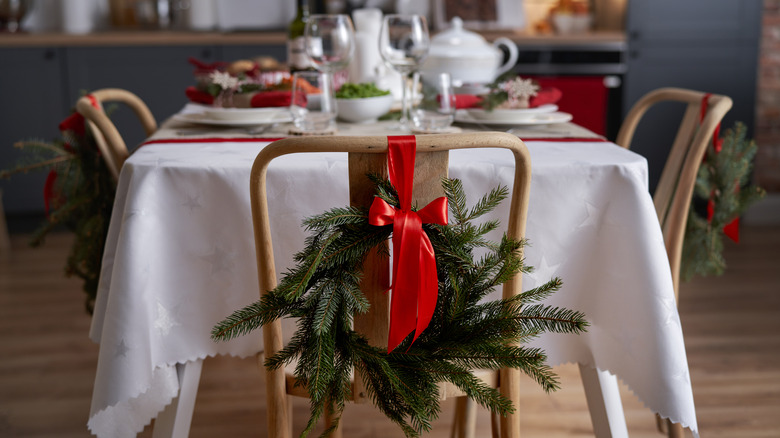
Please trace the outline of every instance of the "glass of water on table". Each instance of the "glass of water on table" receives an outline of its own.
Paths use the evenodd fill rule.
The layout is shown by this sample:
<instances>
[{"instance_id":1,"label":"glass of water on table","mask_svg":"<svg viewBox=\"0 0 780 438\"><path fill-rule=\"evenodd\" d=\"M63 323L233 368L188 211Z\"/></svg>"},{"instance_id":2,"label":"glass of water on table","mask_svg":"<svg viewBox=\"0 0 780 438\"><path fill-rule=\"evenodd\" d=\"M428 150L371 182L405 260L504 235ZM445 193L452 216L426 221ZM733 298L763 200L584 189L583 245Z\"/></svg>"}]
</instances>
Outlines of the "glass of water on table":
<instances>
[{"instance_id":1,"label":"glass of water on table","mask_svg":"<svg viewBox=\"0 0 780 438\"><path fill-rule=\"evenodd\" d=\"M449 73L434 73L428 74L416 73L414 81L411 116L413 130L420 132L431 132L446 131L453 122L456 110L455 99L451 79Z\"/></svg>"}]
</instances>

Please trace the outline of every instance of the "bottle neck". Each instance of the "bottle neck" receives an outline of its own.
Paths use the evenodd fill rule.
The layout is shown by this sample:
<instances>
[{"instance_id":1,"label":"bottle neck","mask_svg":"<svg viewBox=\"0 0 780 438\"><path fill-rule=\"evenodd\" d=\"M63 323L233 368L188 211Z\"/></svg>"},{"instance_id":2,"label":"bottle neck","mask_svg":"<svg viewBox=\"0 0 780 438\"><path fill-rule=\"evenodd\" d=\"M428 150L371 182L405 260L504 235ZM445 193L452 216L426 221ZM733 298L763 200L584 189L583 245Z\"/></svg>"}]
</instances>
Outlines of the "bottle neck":
<instances>
[{"instance_id":1,"label":"bottle neck","mask_svg":"<svg viewBox=\"0 0 780 438\"><path fill-rule=\"evenodd\" d=\"M308 0L297 0L297 17L300 18L307 18L310 14L310 10Z\"/></svg>"}]
</instances>

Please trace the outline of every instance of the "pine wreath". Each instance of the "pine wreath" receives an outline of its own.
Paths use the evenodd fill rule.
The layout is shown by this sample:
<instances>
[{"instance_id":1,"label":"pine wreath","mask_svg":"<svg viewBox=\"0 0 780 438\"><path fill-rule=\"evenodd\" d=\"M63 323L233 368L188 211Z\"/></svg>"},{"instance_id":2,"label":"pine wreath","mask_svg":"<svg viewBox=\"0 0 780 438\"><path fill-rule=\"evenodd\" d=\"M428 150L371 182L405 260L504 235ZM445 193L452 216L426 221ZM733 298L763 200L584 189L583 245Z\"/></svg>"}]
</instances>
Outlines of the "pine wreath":
<instances>
[{"instance_id":1,"label":"pine wreath","mask_svg":"<svg viewBox=\"0 0 780 438\"><path fill-rule=\"evenodd\" d=\"M96 296L103 253L116 190L116 184L101 156L91 132L81 115L74 112L59 125L63 138L52 141L30 140L17 142L14 146L30 152L11 169L0 171L0 178L7 178L14 174L49 170L44 189L44 200L47 212L46 219L34 233L30 242L33 247L44 243L46 235L61 224L76 235L65 265L65 276L74 275L82 279L85 295L85 306L88 313L92 313Z\"/></svg>"},{"instance_id":2,"label":"pine wreath","mask_svg":"<svg viewBox=\"0 0 780 438\"><path fill-rule=\"evenodd\" d=\"M399 425L409 438L429 430L440 411L437 382L451 382L483 406L502 415L515 411L510 401L475 377L469 370L479 368L495 369L510 367L522 370L548 391L558 389L558 381L548 364L543 350L520 345L544 332L581 333L588 325L582 313L537 303L560 288L562 281L557 278L508 300L481 301L488 293L517 274L531 272L532 268L524 264L521 251L525 242L509 239L504 235L499 243L488 240L486 234L498 228L499 221L486 221L476 225L474 221L495 208L509 194L506 188L495 188L469 210L460 180L444 179L442 183L450 208L450 225L422 225L435 249L439 288L439 296L432 322L413 344L411 334L392 352L370 345L366 338L352 330L353 315L366 312L370 305L359 289L362 262L368 251L390 237L392 225L378 227L368 224L368 210L352 207L336 208L305 220L304 225L310 233L303 250L295 256L296 267L285 273L276 289L263 295L259 301L233 313L213 328L212 339L226 340L248 333L275 319L286 317L297 318L297 329L289 345L265 361L266 368L277 369L298 360L295 372L296 384L307 386L311 399L311 415L302 436L308 435L325 411L334 412L334 423L322 436L328 436L337 426L346 401L350 396L350 371L354 368L366 382L369 398L386 416ZM377 196L394 206L399 206L397 193L389 182L370 175L377 187ZM475 251L485 253L475 260Z\"/></svg>"},{"instance_id":3,"label":"pine wreath","mask_svg":"<svg viewBox=\"0 0 780 438\"><path fill-rule=\"evenodd\" d=\"M694 201L691 205L686 226L681 264L682 277L686 282L696 275L721 275L726 267L723 251L724 228L745 212L747 208L765 195L765 191L757 186L749 185L753 160L757 151L755 141L746 139L747 129L743 123L737 122L733 128L726 131L719 151L715 149L715 144L709 144L705 159L698 171L694 194ZM709 201L710 212L702 214L696 207L696 199Z\"/></svg>"}]
</instances>

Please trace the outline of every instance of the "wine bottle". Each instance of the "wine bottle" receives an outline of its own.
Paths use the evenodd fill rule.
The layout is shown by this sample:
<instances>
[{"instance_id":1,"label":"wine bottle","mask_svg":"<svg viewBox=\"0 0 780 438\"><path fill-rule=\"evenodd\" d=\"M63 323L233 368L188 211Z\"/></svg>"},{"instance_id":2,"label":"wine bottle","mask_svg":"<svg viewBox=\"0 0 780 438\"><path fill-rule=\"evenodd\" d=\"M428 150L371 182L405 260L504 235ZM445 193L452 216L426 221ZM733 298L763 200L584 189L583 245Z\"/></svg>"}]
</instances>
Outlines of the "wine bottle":
<instances>
[{"instance_id":1,"label":"wine bottle","mask_svg":"<svg viewBox=\"0 0 780 438\"><path fill-rule=\"evenodd\" d=\"M297 9L296 16L289 26L287 46L287 61L291 73L297 71L314 69L313 65L306 52L305 39L305 30L306 22L309 16L309 7L308 0L297 0Z\"/></svg>"}]
</instances>

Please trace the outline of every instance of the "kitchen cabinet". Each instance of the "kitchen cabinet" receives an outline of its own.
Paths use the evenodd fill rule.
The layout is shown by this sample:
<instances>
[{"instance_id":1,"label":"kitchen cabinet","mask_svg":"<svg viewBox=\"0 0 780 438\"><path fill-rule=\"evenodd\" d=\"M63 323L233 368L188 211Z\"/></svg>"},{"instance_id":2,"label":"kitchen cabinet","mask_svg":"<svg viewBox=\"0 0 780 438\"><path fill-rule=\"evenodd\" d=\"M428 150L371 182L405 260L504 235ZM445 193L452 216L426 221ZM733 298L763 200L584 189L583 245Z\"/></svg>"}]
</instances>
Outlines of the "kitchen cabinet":
<instances>
[{"instance_id":1,"label":"kitchen cabinet","mask_svg":"<svg viewBox=\"0 0 780 438\"><path fill-rule=\"evenodd\" d=\"M756 80L761 28L762 0L629 0L627 18L628 51L623 110L625 114L638 99L651 90L663 87L681 87L730 96L735 104L723 121L723 128L731 128L737 120L744 122L752 135L755 119ZM651 189L656 185L675 135L684 108L666 104L649 112L637 129L631 149L645 156L649 160Z\"/></svg>"},{"instance_id":2,"label":"kitchen cabinet","mask_svg":"<svg viewBox=\"0 0 780 438\"><path fill-rule=\"evenodd\" d=\"M75 47L67 49L67 80L65 88L68 101L72 105L86 91L109 87L119 87L135 93L148 105L158 123L179 110L186 102L184 91L187 84L193 83L193 67L186 59L193 57L209 63L217 59L217 46L165 46L163 47ZM142 141L145 136L140 124L130 109L119 104L111 117L130 149Z\"/></svg>"},{"instance_id":3,"label":"kitchen cabinet","mask_svg":"<svg viewBox=\"0 0 780 438\"><path fill-rule=\"evenodd\" d=\"M181 34L163 35L164 45L154 44L147 35L130 36L111 34L104 36L98 34L89 36L64 36L60 47L55 38L30 34L31 43L24 35L17 38L19 48L3 40L0 45L0 94L5 102L0 108L0 168L12 167L22 154L12 146L15 141L34 138L48 141L59 137L58 125L70 112L76 101L84 93L98 88L119 87L135 93L147 103L158 122L178 111L186 102L184 88L193 82L193 66L186 61L191 56L206 62L270 55L284 61L286 54L284 38L260 35L259 42L253 43L254 36L195 35L190 38ZM42 214L44 209L42 195L46 172L35 172L0 181L6 215L13 217ZM131 149L144 139L143 130L132 111L118 104L112 118ZM11 221L12 232L16 221Z\"/></svg>"},{"instance_id":4,"label":"kitchen cabinet","mask_svg":"<svg viewBox=\"0 0 780 438\"><path fill-rule=\"evenodd\" d=\"M0 94L2 101L0 108L0 169L10 168L23 156L22 151L12 146L15 142L28 139L51 140L58 137L58 123L67 113L68 104L63 100L67 97L60 79L64 76L64 50L56 48L5 48L0 50ZM0 179L0 187L3 193L3 202L7 213L38 211L42 212L44 208L42 196L46 172L34 172L26 174L18 174L9 179Z\"/></svg>"}]
</instances>

